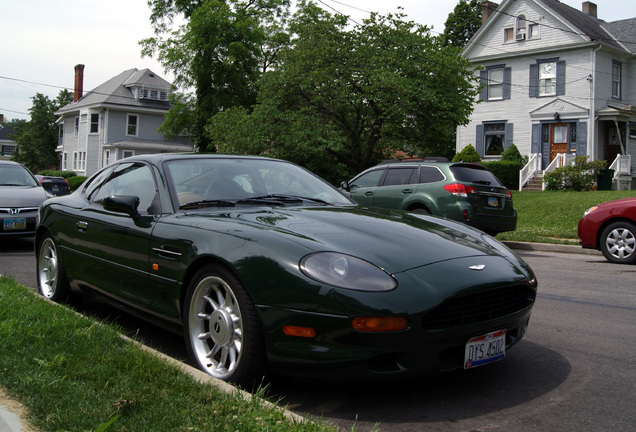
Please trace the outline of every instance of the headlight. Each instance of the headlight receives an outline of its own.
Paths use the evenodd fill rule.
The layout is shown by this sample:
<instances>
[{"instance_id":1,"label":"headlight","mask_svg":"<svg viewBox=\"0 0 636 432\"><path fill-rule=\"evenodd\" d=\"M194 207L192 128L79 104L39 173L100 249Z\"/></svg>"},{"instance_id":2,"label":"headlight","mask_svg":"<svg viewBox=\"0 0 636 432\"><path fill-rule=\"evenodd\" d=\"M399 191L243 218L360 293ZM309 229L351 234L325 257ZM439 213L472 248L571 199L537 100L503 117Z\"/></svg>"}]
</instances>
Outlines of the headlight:
<instances>
[{"instance_id":1,"label":"headlight","mask_svg":"<svg viewBox=\"0 0 636 432\"><path fill-rule=\"evenodd\" d=\"M334 252L319 252L303 257L299 265L302 272L307 276L321 283L343 288L362 291L379 292L389 291L397 288L397 281L382 269L377 266L366 261L352 256Z\"/></svg>"},{"instance_id":2,"label":"headlight","mask_svg":"<svg viewBox=\"0 0 636 432\"><path fill-rule=\"evenodd\" d=\"M591 213L592 212L598 209L598 206L594 206L585 211L584 216L584 217Z\"/></svg>"}]
</instances>

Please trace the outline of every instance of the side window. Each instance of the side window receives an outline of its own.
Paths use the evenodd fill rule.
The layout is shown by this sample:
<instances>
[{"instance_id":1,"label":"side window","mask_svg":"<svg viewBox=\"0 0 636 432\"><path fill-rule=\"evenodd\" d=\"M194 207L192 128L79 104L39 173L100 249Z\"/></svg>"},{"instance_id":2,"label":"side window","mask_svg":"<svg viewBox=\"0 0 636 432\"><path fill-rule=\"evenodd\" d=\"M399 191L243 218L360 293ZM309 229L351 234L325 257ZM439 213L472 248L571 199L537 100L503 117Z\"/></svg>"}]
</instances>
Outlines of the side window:
<instances>
[{"instance_id":1,"label":"side window","mask_svg":"<svg viewBox=\"0 0 636 432\"><path fill-rule=\"evenodd\" d=\"M109 176L113 169L109 169L103 171L99 174L88 181L85 187L85 191L84 193L86 197L89 201L94 201L92 196Z\"/></svg>"},{"instance_id":2,"label":"side window","mask_svg":"<svg viewBox=\"0 0 636 432\"><path fill-rule=\"evenodd\" d=\"M416 180L416 167L400 167L398 168L390 168L388 171L382 186L400 185L413 184Z\"/></svg>"},{"instance_id":3,"label":"side window","mask_svg":"<svg viewBox=\"0 0 636 432\"><path fill-rule=\"evenodd\" d=\"M420 166L420 183L430 183L435 182L442 181L446 178L441 171L436 167L424 166Z\"/></svg>"},{"instance_id":4,"label":"side window","mask_svg":"<svg viewBox=\"0 0 636 432\"><path fill-rule=\"evenodd\" d=\"M91 202L99 203L105 198L111 195L133 195L139 197L140 203L138 209L141 214L152 212L150 208L156 195L156 189L151 171L149 167L145 165L137 163L122 163L116 167L110 177L91 198Z\"/></svg>"},{"instance_id":5,"label":"side window","mask_svg":"<svg viewBox=\"0 0 636 432\"><path fill-rule=\"evenodd\" d=\"M350 189L357 188L372 187L377 186L382 176L386 169L376 169L378 170L371 171L362 175L355 179L350 183Z\"/></svg>"}]
</instances>

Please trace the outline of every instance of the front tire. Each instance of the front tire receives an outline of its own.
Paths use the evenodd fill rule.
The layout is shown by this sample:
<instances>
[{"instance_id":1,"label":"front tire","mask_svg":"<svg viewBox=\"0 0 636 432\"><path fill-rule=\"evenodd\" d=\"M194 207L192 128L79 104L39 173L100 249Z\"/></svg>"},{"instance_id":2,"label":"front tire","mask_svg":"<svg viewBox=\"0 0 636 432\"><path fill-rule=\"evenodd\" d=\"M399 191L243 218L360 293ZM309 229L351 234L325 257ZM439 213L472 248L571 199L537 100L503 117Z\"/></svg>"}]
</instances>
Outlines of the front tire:
<instances>
[{"instance_id":1,"label":"front tire","mask_svg":"<svg viewBox=\"0 0 636 432\"><path fill-rule=\"evenodd\" d=\"M607 226L603 231L600 238L600 247L603 254L608 261L620 264L632 264L636 263L636 225L625 221L620 222L615 222Z\"/></svg>"},{"instance_id":2,"label":"front tire","mask_svg":"<svg viewBox=\"0 0 636 432\"><path fill-rule=\"evenodd\" d=\"M189 286L185 301L184 322L184 333L188 354L200 369L218 379L243 385L249 385L262 376L265 364L264 344L260 322L255 308L247 292L236 276L224 267L217 265L208 265L199 270L193 278Z\"/></svg>"},{"instance_id":3,"label":"front tire","mask_svg":"<svg viewBox=\"0 0 636 432\"><path fill-rule=\"evenodd\" d=\"M37 279L39 292L46 298L56 302L64 302L68 301L70 294L70 288L58 251L56 244L51 235L46 235L39 243L36 261Z\"/></svg>"}]
</instances>

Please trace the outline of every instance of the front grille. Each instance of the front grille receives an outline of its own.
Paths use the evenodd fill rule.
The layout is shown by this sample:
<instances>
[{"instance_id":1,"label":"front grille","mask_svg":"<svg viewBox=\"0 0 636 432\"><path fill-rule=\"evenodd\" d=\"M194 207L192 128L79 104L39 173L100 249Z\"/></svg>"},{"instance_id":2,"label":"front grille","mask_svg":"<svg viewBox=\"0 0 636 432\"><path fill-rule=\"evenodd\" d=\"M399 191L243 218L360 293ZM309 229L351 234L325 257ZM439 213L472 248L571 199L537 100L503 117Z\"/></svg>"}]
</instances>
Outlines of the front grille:
<instances>
[{"instance_id":1,"label":"front grille","mask_svg":"<svg viewBox=\"0 0 636 432\"><path fill-rule=\"evenodd\" d=\"M449 299L423 317L423 329L437 330L463 326L495 319L512 314L527 308L534 303L536 292L526 285L517 285Z\"/></svg>"}]
</instances>

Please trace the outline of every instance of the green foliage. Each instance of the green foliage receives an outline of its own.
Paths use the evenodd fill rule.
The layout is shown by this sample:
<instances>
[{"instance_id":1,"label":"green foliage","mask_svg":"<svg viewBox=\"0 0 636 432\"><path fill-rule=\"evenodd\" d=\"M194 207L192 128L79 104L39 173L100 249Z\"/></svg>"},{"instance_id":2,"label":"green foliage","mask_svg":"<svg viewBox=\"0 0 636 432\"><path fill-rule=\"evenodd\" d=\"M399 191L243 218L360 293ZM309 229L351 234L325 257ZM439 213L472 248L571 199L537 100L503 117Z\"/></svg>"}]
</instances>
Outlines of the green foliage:
<instances>
[{"instance_id":1,"label":"green foliage","mask_svg":"<svg viewBox=\"0 0 636 432\"><path fill-rule=\"evenodd\" d=\"M441 36L445 45L460 47L464 47L470 39L479 29L482 25L482 0L460 0L448 17L445 23L445 29Z\"/></svg>"},{"instance_id":2,"label":"green foliage","mask_svg":"<svg viewBox=\"0 0 636 432\"><path fill-rule=\"evenodd\" d=\"M481 159L473 145L469 145L464 148L452 158L452 162L459 162L480 163Z\"/></svg>"},{"instance_id":3,"label":"green foliage","mask_svg":"<svg viewBox=\"0 0 636 432\"><path fill-rule=\"evenodd\" d=\"M517 190L519 187L519 172L523 166L521 163L515 161L505 160L500 161L482 162L482 165L487 166L502 183L506 187L511 190Z\"/></svg>"},{"instance_id":4,"label":"green foliage","mask_svg":"<svg viewBox=\"0 0 636 432\"><path fill-rule=\"evenodd\" d=\"M513 143L512 145L505 149L500 160L504 161L508 161L515 162L523 166L528 163L528 156L522 156L518 149Z\"/></svg>"},{"instance_id":5,"label":"green foliage","mask_svg":"<svg viewBox=\"0 0 636 432\"><path fill-rule=\"evenodd\" d=\"M73 176L66 179L69 184L69 187L71 192L77 189L88 177L84 176Z\"/></svg>"},{"instance_id":6,"label":"green foliage","mask_svg":"<svg viewBox=\"0 0 636 432\"><path fill-rule=\"evenodd\" d=\"M573 164L558 168L553 171L545 173L543 179L546 184L546 190L555 191L559 190L572 191L587 191L592 190L595 185L597 177L600 172L606 165L606 161L588 161L588 156L577 156Z\"/></svg>"},{"instance_id":7,"label":"green foliage","mask_svg":"<svg viewBox=\"0 0 636 432\"><path fill-rule=\"evenodd\" d=\"M192 136L194 143L202 149L211 149L209 138L204 131L207 120L220 112L235 106L250 108L256 101L256 84L264 70L275 61L275 56L280 44L286 41L285 35L281 33L281 24L288 14L289 0L185 0L181 1L163 0L149 0L152 9L151 22L156 36L142 41L142 56L156 56L165 69L174 73L174 85L185 92L174 94L172 107L161 129L168 137L183 134ZM174 18L181 15L185 18L185 23L173 32L170 26ZM194 94L185 93L194 88Z\"/></svg>"},{"instance_id":8,"label":"green foliage","mask_svg":"<svg viewBox=\"0 0 636 432\"><path fill-rule=\"evenodd\" d=\"M34 172L59 165L59 156L56 152L58 141L58 127L56 123L57 118L53 112L72 101L72 93L63 89L55 100L51 100L45 95L38 93L33 97L33 103L30 110L31 120L17 125L14 140L17 146L17 151L11 158L22 163Z\"/></svg>"},{"instance_id":9,"label":"green foliage","mask_svg":"<svg viewBox=\"0 0 636 432\"><path fill-rule=\"evenodd\" d=\"M372 14L369 19L351 29L345 16L332 16L312 3L300 3L294 19L289 26L293 44L281 50L277 67L265 73L260 80L257 103L251 110L244 107L231 109L210 118L206 131L216 149L222 152L259 154L284 158L306 166L333 183L337 183L388 157L397 150L427 156L445 155L454 150L453 138L456 126L467 122L476 92L471 68L454 47L444 47L437 38L430 35L428 28L401 20L402 16Z\"/></svg>"},{"instance_id":10,"label":"green foliage","mask_svg":"<svg viewBox=\"0 0 636 432\"><path fill-rule=\"evenodd\" d=\"M46 176L61 177L68 179L69 178L77 175L78 174L72 171L56 170L50 169L52 170L43 170L38 173L40 175Z\"/></svg>"}]
</instances>

